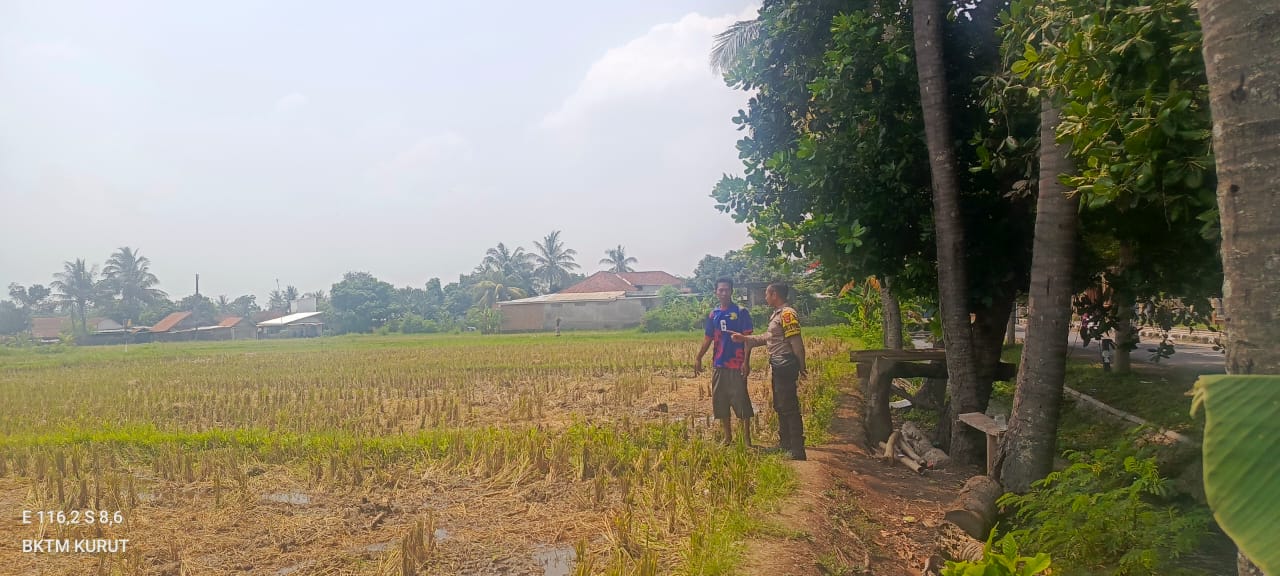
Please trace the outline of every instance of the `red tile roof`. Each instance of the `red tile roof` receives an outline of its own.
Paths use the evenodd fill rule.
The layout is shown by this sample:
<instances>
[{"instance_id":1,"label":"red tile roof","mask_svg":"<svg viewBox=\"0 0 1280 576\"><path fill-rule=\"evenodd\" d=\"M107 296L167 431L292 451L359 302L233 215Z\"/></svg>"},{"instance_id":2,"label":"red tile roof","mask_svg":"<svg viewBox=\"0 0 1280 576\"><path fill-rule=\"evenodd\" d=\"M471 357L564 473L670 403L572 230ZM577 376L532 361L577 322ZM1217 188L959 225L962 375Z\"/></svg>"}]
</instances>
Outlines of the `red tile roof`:
<instances>
[{"instance_id":1,"label":"red tile roof","mask_svg":"<svg viewBox=\"0 0 1280 576\"><path fill-rule=\"evenodd\" d=\"M583 281L560 291L561 294L572 293L617 292L615 291L633 292L637 291L639 286L658 286L673 285L677 286L683 283L680 279L668 273L660 271L651 271L620 273L602 271L594 274Z\"/></svg>"},{"instance_id":2,"label":"red tile roof","mask_svg":"<svg viewBox=\"0 0 1280 576\"><path fill-rule=\"evenodd\" d=\"M63 328L70 329L71 325L70 318L62 317L36 317L32 319L32 337L38 339L54 339L59 338Z\"/></svg>"},{"instance_id":3,"label":"red tile roof","mask_svg":"<svg viewBox=\"0 0 1280 576\"><path fill-rule=\"evenodd\" d=\"M642 272L631 272L617 274L623 279L634 285L638 286L643 285L647 286L656 285L664 286L668 285L677 286L683 284L682 279L663 271L644 271Z\"/></svg>"},{"instance_id":4,"label":"red tile roof","mask_svg":"<svg viewBox=\"0 0 1280 576\"><path fill-rule=\"evenodd\" d=\"M172 329L193 314L189 311L182 311L180 312L173 312L151 327L151 332L166 332Z\"/></svg>"},{"instance_id":5,"label":"red tile roof","mask_svg":"<svg viewBox=\"0 0 1280 576\"><path fill-rule=\"evenodd\" d=\"M218 324L219 327L233 327L241 323L245 319L242 317L235 316L231 316L222 319Z\"/></svg>"},{"instance_id":6,"label":"red tile roof","mask_svg":"<svg viewBox=\"0 0 1280 576\"><path fill-rule=\"evenodd\" d=\"M612 272L602 271L594 274L583 281L560 291L561 294L572 293L616 292L618 291L629 292L637 290L634 285Z\"/></svg>"}]
</instances>

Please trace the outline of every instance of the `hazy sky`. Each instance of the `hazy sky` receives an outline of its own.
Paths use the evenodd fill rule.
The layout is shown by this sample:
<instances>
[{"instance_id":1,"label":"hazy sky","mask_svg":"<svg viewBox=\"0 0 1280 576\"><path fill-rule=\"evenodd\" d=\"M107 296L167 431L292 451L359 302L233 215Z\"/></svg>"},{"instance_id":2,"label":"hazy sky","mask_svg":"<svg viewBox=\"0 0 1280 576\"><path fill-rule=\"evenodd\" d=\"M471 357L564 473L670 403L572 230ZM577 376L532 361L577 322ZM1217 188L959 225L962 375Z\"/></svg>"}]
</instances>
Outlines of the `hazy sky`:
<instances>
[{"instance_id":1,"label":"hazy sky","mask_svg":"<svg viewBox=\"0 0 1280 576\"><path fill-rule=\"evenodd\" d=\"M747 97L726 87L707 65L712 36L735 20L753 17L755 2L711 0L508 2L74 2L0 0L0 283L49 283L63 261L81 257L100 265L117 246L133 246L150 258L164 289L176 298L191 293L196 272L206 295L253 293L263 299L278 281L306 291L329 288L346 270L364 270L394 284L420 286L433 276L454 282L498 242L526 247L556 228L589 273L606 249L623 243L641 268L689 274L704 253L720 254L747 242L746 230L715 210L708 193L722 173L741 171L734 143L740 135L730 120Z\"/></svg>"}]
</instances>

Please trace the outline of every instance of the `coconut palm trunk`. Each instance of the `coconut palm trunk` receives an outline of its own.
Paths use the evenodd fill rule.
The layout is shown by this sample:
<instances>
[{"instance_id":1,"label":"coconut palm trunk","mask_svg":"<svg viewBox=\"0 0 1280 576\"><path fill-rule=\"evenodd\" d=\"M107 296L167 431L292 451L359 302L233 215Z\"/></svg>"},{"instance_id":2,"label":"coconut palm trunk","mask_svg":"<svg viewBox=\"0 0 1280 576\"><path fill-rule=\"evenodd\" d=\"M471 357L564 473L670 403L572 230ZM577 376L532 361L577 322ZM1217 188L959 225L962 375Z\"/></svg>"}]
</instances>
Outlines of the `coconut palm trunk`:
<instances>
[{"instance_id":1,"label":"coconut palm trunk","mask_svg":"<svg viewBox=\"0 0 1280 576\"><path fill-rule=\"evenodd\" d=\"M970 331L964 236L959 200L959 187L949 111L947 105L947 81L944 68L942 27L945 20L945 4L940 0L913 0L914 40L922 109L930 163L937 248L940 305L947 359L948 387L951 397L948 419L955 420L959 414L976 410L978 406L978 378ZM982 456L980 440L965 426L951 426L949 451L954 460L963 463L974 463Z\"/></svg>"},{"instance_id":2,"label":"coconut palm trunk","mask_svg":"<svg viewBox=\"0 0 1280 576\"><path fill-rule=\"evenodd\" d=\"M1231 374L1280 374L1280 275L1275 268L1280 259L1280 43L1276 36L1280 26L1280 0L1201 0L1198 7L1204 34L1203 45L1214 125L1213 140L1218 181L1217 192L1221 223L1224 280L1223 303L1228 315L1226 320L1227 372ZM1246 557L1239 555L1239 575L1262 574Z\"/></svg>"},{"instance_id":3,"label":"coconut palm trunk","mask_svg":"<svg viewBox=\"0 0 1280 576\"><path fill-rule=\"evenodd\" d=\"M903 335L903 330L900 305L892 289L892 276L886 276L882 285L881 296L883 311L883 327L884 331L883 344L886 349L900 350L904 348Z\"/></svg>"},{"instance_id":4,"label":"coconut palm trunk","mask_svg":"<svg viewBox=\"0 0 1280 576\"><path fill-rule=\"evenodd\" d=\"M1071 314L1072 275L1076 252L1078 195L1068 196L1068 189L1057 180L1059 175L1070 171L1072 167L1067 148L1056 143L1054 136L1060 115L1046 94L1041 109L1040 171L1029 298L1029 316L1012 412L999 457L998 478L1006 490L1025 494L1031 483L1051 473L1056 445L1056 435L1064 383Z\"/></svg>"}]
</instances>

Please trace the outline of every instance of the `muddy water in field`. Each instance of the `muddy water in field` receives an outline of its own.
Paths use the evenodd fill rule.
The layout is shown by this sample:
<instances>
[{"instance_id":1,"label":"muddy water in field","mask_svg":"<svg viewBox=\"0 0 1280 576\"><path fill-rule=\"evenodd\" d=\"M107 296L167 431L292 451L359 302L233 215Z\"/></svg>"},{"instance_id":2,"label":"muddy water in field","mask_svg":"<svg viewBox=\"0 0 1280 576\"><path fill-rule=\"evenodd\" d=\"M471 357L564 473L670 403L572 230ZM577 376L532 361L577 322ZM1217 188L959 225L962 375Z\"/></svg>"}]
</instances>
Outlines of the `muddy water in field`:
<instances>
[{"instance_id":1,"label":"muddy water in field","mask_svg":"<svg viewBox=\"0 0 1280 576\"><path fill-rule=\"evenodd\" d=\"M567 576L571 573L576 556L574 548L566 546L553 547L545 546L535 550L533 554L534 559L542 569L544 576Z\"/></svg>"},{"instance_id":2,"label":"muddy water in field","mask_svg":"<svg viewBox=\"0 0 1280 576\"><path fill-rule=\"evenodd\" d=\"M274 493L269 493L262 496L262 501L297 505L309 505L311 502L311 497L305 493L297 492L278 492Z\"/></svg>"}]
</instances>

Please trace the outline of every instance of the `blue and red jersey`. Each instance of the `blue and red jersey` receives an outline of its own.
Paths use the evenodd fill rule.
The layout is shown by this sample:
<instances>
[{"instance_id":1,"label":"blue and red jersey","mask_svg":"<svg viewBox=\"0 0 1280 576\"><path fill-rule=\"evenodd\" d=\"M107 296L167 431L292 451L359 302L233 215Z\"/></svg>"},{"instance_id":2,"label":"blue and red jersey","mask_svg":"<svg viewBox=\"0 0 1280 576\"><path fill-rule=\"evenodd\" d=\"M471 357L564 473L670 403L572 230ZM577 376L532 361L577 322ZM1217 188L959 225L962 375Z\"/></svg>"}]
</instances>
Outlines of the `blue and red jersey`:
<instances>
[{"instance_id":1,"label":"blue and red jersey","mask_svg":"<svg viewBox=\"0 0 1280 576\"><path fill-rule=\"evenodd\" d=\"M705 330L705 336L713 339L713 366L718 368L741 369L745 358L745 343L736 343L731 340L730 331L745 334L752 334L753 326L749 311L732 303L729 308L723 309L717 307L712 310L706 319Z\"/></svg>"}]
</instances>

